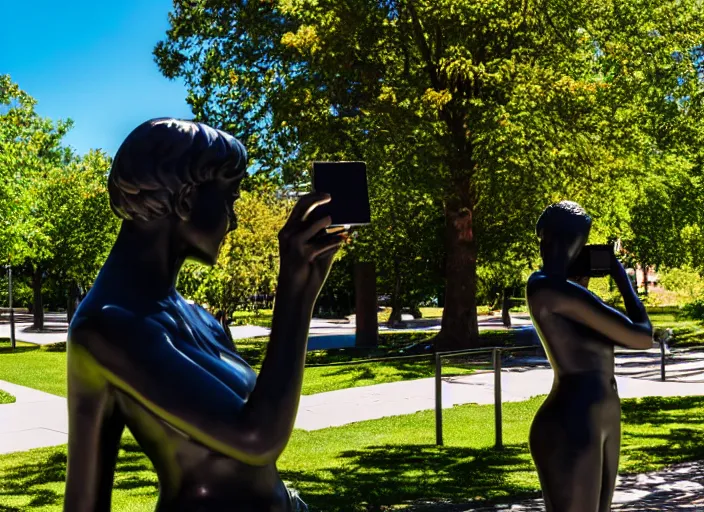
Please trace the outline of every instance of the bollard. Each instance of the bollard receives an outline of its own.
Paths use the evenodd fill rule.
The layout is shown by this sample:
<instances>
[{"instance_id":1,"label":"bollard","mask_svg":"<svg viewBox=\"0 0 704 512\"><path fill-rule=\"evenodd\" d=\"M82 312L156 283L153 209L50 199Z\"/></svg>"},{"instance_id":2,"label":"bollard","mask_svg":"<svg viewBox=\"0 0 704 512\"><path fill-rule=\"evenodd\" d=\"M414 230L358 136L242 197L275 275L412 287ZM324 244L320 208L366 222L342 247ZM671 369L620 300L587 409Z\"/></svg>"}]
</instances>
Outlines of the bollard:
<instances>
[{"instance_id":1,"label":"bollard","mask_svg":"<svg viewBox=\"0 0 704 512\"><path fill-rule=\"evenodd\" d=\"M436 432L436 445L441 446L443 445L442 418L442 382L441 375L442 377L441 359L440 354L436 352L435 357L435 410Z\"/></svg>"},{"instance_id":2,"label":"bollard","mask_svg":"<svg viewBox=\"0 0 704 512\"><path fill-rule=\"evenodd\" d=\"M15 324L13 304L12 276L12 270L11 266L8 266L8 288L9 298L10 320L10 332L11 348L13 352L16 348L15 329Z\"/></svg>"},{"instance_id":3,"label":"bollard","mask_svg":"<svg viewBox=\"0 0 704 512\"><path fill-rule=\"evenodd\" d=\"M501 350L494 347L493 352L494 388L495 393L495 449L503 449L502 434L502 402L501 379Z\"/></svg>"},{"instance_id":4,"label":"bollard","mask_svg":"<svg viewBox=\"0 0 704 512\"><path fill-rule=\"evenodd\" d=\"M435 407L436 429L436 445L441 446L443 445L442 418L442 375L441 358L439 353L436 353L435 358Z\"/></svg>"}]
</instances>

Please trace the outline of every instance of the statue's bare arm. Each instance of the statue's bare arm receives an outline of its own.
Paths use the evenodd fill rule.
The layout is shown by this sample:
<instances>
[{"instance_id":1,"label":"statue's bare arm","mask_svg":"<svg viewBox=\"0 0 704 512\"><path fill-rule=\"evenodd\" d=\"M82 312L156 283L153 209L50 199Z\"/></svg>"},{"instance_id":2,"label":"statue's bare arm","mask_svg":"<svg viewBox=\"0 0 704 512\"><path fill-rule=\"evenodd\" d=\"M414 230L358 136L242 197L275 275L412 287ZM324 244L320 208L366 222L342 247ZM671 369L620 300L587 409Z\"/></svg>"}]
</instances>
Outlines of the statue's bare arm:
<instances>
[{"instance_id":1,"label":"statue's bare arm","mask_svg":"<svg viewBox=\"0 0 704 512\"><path fill-rule=\"evenodd\" d=\"M616 345L634 349L644 349L652 347L652 327L644 309L640 312L636 306L631 305L629 317L605 304L582 287L563 281L548 284L544 282L534 287L531 300L535 304L542 303L547 310L554 314L559 315L586 326L610 339Z\"/></svg>"},{"instance_id":2,"label":"statue's bare arm","mask_svg":"<svg viewBox=\"0 0 704 512\"><path fill-rule=\"evenodd\" d=\"M68 352L69 440L67 475L64 504L64 512L110 512L114 471L120 442L125 424L120 412L115 405L115 398L106 379L102 376L90 355L80 347L69 344Z\"/></svg>"}]
</instances>

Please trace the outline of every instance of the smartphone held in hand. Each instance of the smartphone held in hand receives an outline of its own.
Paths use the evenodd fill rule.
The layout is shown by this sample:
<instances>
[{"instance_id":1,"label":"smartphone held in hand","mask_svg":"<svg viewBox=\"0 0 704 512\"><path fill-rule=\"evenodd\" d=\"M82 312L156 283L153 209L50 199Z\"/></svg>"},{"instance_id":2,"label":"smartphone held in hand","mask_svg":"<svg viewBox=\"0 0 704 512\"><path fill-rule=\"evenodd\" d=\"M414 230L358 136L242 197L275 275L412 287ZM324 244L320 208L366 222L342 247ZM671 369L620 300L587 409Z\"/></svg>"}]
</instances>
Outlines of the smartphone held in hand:
<instances>
[{"instance_id":1,"label":"smartphone held in hand","mask_svg":"<svg viewBox=\"0 0 704 512\"><path fill-rule=\"evenodd\" d=\"M371 217L367 181L366 162L313 162L313 188L315 192L322 192L330 194L331 198L330 202L316 209L316 216L330 215L332 219L332 226L350 226L365 225L371 223Z\"/></svg>"}]
</instances>

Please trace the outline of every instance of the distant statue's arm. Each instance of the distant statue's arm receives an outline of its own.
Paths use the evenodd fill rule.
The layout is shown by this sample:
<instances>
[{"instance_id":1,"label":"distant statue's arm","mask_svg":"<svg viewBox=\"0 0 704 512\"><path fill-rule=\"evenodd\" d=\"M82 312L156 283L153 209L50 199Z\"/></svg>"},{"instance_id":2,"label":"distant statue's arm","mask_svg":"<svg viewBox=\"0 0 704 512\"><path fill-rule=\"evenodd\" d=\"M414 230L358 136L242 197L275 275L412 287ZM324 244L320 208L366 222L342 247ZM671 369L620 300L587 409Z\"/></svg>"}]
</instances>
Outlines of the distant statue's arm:
<instances>
[{"instance_id":1,"label":"distant statue's arm","mask_svg":"<svg viewBox=\"0 0 704 512\"><path fill-rule=\"evenodd\" d=\"M543 288L535 292L534 300L543 302L553 314L557 314L586 326L610 339L614 344L628 348L637 349L646 349L652 347L652 327L644 308L632 303L632 297L624 297L629 315L628 317L617 310L605 304L586 290L574 285L565 282L557 287ZM636 302L641 302L635 297Z\"/></svg>"},{"instance_id":2,"label":"distant statue's arm","mask_svg":"<svg viewBox=\"0 0 704 512\"><path fill-rule=\"evenodd\" d=\"M623 298L626 311L630 320L648 330L652 338L652 326L645 307L641 300L639 299L623 266L615 257L612 257L612 268L611 275L615 282Z\"/></svg>"},{"instance_id":3,"label":"distant statue's arm","mask_svg":"<svg viewBox=\"0 0 704 512\"><path fill-rule=\"evenodd\" d=\"M120 441L124 427L124 420L115 406L114 398L107 381L81 348L69 344L68 353L69 433L68 460L64 504L64 512L110 512L114 472Z\"/></svg>"}]
</instances>

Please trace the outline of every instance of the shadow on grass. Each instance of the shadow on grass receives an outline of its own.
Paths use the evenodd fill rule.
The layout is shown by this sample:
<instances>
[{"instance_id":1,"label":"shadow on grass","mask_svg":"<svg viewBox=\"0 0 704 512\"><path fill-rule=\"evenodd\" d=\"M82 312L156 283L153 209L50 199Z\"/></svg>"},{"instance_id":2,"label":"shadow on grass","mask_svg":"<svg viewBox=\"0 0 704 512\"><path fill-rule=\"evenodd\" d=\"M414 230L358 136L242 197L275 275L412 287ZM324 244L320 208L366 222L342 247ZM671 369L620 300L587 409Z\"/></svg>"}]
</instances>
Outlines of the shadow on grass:
<instances>
[{"instance_id":1,"label":"shadow on grass","mask_svg":"<svg viewBox=\"0 0 704 512\"><path fill-rule=\"evenodd\" d=\"M622 443L622 456L627 456L627 465L623 468L629 472L646 472L666 466L689 461L704 460L704 397L650 397L637 400L625 400L622 405L623 428Z\"/></svg>"},{"instance_id":2,"label":"shadow on grass","mask_svg":"<svg viewBox=\"0 0 704 512\"><path fill-rule=\"evenodd\" d=\"M348 376L351 380L374 380L377 376L377 374L382 372L386 369L394 369L401 380L407 380L428 377L434 375L434 365L431 365L429 361L387 361L389 362L372 363L335 367L331 367L321 376L328 377Z\"/></svg>"},{"instance_id":3,"label":"shadow on grass","mask_svg":"<svg viewBox=\"0 0 704 512\"><path fill-rule=\"evenodd\" d=\"M22 345L18 346L13 350L11 346L8 343L7 345L3 343L4 344L0 344L0 354L18 354L35 351L39 350L41 348L38 346L30 346Z\"/></svg>"},{"instance_id":4,"label":"shadow on grass","mask_svg":"<svg viewBox=\"0 0 704 512\"><path fill-rule=\"evenodd\" d=\"M0 501L18 501L27 502L26 506L17 507L0 504L0 512L17 512L45 506L62 506L64 486L66 475L66 446L43 450L42 454L28 457L32 461L14 465L5 470L0 470ZM151 465L135 441L131 439L123 439L117 465L115 482L113 488L126 490L144 488L146 494L156 494L157 490L156 478Z\"/></svg>"},{"instance_id":5,"label":"shadow on grass","mask_svg":"<svg viewBox=\"0 0 704 512\"><path fill-rule=\"evenodd\" d=\"M306 360L307 365L323 365L360 360L411 355L406 349L415 346L432 346L435 333L412 332L383 332L379 334L379 344L375 347L350 347L335 349L309 351ZM266 351L268 338L264 337L236 340L238 353L253 367L258 367L263 360ZM516 332L512 331L481 331L480 336L480 347L490 347L497 346L508 347L515 346L517 342ZM466 362L476 359L483 360L490 356L483 355L470 358L465 356ZM432 353L427 353L427 359L419 359L415 361L426 361L429 365L433 359ZM456 356L453 361L463 361L462 356Z\"/></svg>"},{"instance_id":6,"label":"shadow on grass","mask_svg":"<svg viewBox=\"0 0 704 512\"><path fill-rule=\"evenodd\" d=\"M701 425L704 419L704 397L691 396L689 397L647 397L639 399L622 401L622 421L627 424L662 426L668 424L676 424L689 423Z\"/></svg>"},{"instance_id":7,"label":"shadow on grass","mask_svg":"<svg viewBox=\"0 0 704 512\"><path fill-rule=\"evenodd\" d=\"M353 511L374 511L389 510L391 506L408 505L421 500L425 502L465 501L469 498L494 499L509 496L536 496L532 487L520 485L521 478L511 478L511 472L532 472L532 464L527 453L527 445L510 445L502 451L456 447L437 447L433 445L393 445L371 446L361 450L352 450L341 453L338 458L342 465L315 473L290 471L282 471L282 477L300 490L305 500L316 510L332 512Z\"/></svg>"}]
</instances>

